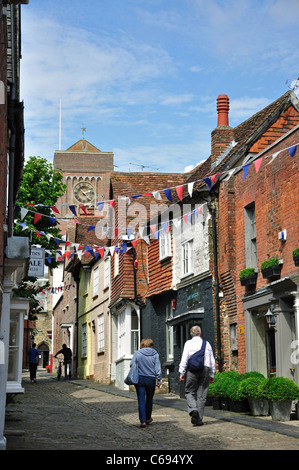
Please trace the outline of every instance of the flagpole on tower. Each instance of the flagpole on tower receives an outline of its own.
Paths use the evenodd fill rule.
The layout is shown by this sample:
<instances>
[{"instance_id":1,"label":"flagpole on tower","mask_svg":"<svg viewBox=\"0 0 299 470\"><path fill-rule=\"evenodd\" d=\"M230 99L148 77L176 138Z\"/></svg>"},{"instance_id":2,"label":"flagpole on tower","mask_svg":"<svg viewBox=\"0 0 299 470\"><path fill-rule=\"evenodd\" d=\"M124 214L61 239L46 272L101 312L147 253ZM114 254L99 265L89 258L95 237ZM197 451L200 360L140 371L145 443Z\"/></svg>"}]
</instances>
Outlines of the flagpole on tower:
<instances>
[{"instance_id":1,"label":"flagpole on tower","mask_svg":"<svg viewBox=\"0 0 299 470\"><path fill-rule=\"evenodd\" d=\"M61 98L60 100L60 106L59 121L59 150L61 150Z\"/></svg>"}]
</instances>

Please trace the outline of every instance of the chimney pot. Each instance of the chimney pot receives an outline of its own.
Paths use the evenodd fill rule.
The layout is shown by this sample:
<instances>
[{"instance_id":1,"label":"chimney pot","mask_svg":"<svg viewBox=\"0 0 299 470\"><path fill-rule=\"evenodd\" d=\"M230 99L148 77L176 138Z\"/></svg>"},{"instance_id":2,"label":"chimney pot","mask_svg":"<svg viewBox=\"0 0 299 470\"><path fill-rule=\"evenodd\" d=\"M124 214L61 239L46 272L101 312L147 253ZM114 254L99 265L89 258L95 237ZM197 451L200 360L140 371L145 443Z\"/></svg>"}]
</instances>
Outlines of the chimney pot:
<instances>
[{"instance_id":1,"label":"chimney pot","mask_svg":"<svg viewBox=\"0 0 299 470\"><path fill-rule=\"evenodd\" d=\"M217 106L218 118L217 127L224 126L229 126L229 119L228 115L229 109L229 99L227 95L223 94L224 95L219 95L217 99Z\"/></svg>"}]
</instances>

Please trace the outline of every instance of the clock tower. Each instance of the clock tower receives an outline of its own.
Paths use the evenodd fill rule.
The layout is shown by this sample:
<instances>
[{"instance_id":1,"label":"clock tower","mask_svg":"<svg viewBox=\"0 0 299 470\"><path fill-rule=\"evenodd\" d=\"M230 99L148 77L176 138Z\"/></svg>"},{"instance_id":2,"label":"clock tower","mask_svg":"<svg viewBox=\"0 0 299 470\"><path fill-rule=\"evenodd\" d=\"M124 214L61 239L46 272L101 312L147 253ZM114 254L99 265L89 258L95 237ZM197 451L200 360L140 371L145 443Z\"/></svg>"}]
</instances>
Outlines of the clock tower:
<instances>
[{"instance_id":1,"label":"clock tower","mask_svg":"<svg viewBox=\"0 0 299 470\"><path fill-rule=\"evenodd\" d=\"M92 216L97 208L97 202L105 201L109 199L110 185L110 174L113 170L113 152L102 152L83 138L66 150L59 150L54 153L54 170L60 170L63 176L63 181L67 188L63 196L59 198L56 204L59 214L58 218L68 219L75 216L69 209L69 205L74 205L77 210L77 214L84 215L80 205L84 205L87 212ZM60 225L63 233L63 227L64 223Z\"/></svg>"}]
</instances>

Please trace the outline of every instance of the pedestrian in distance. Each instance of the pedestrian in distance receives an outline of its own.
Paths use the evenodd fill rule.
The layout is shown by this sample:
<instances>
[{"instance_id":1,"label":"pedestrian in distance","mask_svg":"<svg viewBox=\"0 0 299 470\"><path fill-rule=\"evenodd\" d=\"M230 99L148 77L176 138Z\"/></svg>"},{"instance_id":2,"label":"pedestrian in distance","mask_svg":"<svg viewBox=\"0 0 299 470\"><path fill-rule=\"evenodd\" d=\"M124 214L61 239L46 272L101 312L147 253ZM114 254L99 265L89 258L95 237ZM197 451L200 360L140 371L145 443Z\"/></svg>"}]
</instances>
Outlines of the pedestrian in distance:
<instances>
[{"instance_id":1,"label":"pedestrian in distance","mask_svg":"<svg viewBox=\"0 0 299 470\"><path fill-rule=\"evenodd\" d=\"M216 371L216 363L211 345L206 341L201 338L201 328L197 325L190 328L190 333L191 339L186 341L180 363L179 367L180 381L185 383L185 394L188 412L191 417L191 423L196 426L201 426L203 423L204 410L210 383L214 382L214 375Z\"/></svg>"},{"instance_id":2,"label":"pedestrian in distance","mask_svg":"<svg viewBox=\"0 0 299 470\"><path fill-rule=\"evenodd\" d=\"M57 355L62 354L63 354L64 358L64 364L65 374L65 378L69 377L69 379L71 379L72 369L72 352L70 348L65 344L63 344L62 349L57 352L54 357L57 358Z\"/></svg>"},{"instance_id":3,"label":"pedestrian in distance","mask_svg":"<svg viewBox=\"0 0 299 470\"><path fill-rule=\"evenodd\" d=\"M137 386L135 384L138 402L138 410L140 423L140 427L144 428L152 422L152 417L153 399L155 391L155 386L160 387L161 383L161 366L158 352L154 348L153 339L142 339L139 350L134 353L130 366L137 360L139 378Z\"/></svg>"},{"instance_id":4,"label":"pedestrian in distance","mask_svg":"<svg viewBox=\"0 0 299 470\"><path fill-rule=\"evenodd\" d=\"M36 350L36 344L34 343L32 343L32 347L28 350L29 361L30 381L32 382L36 382L36 373L39 360L39 352L37 348Z\"/></svg>"}]
</instances>

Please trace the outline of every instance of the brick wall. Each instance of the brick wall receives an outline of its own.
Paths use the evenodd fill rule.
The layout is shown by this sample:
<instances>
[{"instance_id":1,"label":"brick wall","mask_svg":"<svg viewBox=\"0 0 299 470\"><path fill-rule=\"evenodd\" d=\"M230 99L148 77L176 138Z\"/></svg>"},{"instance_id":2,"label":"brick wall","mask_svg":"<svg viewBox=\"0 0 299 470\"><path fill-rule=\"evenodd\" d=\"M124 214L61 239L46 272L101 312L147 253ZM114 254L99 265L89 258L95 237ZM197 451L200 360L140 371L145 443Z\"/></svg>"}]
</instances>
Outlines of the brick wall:
<instances>
[{"instance_id":1,"label":"brick wall","mask_svg":"<svg viewBox=\"0 0 299 470\"><path fill-rule=\"evenodd\" d=\"M252 163L245 181L243 172L239 171L236 175L229 180L221 183L219 198L219 270L224 296L222 308L222 344L226 367L230 368L237 367L240 373L246 370L244 319L243 304L242 300L248 288L241 286L238 277L240 271L245 268L244 208L250 203L255 202L258 275L256 289L260 289L270 281L263 278L260 272L260 266L263 261L269 258L276 257L284 259L281 274L282 278L298 271L294 264L292 257L292 251L299 245L298 224L299 202L299 183L298 179L299 163L299 149L293 158L284 150L269 164L270 158L264 158L258 173ZM297 129L263 155L269 156L280 150L288 148L299 141L299 130ZM238 326L238 359L233 357L230 350L230 339L226 333L230 325L236 322ZM284 131L289 131L290 115L293 119L293 128L298 121L298 115L291 107L277 122L288 119L289 124ZM268 142L272 131L268 130L254 147L261 148L263 142ZM278 239L278 232L287 229L287 241L283 242Z\"/></svg>"},{"instance_id":2,"label":"brick wall","mask_svg":"<svg viewBox=\"0 0 299 470\"><path fill-rule=\"evenodd\" d=\"M6 29L5 22L2 15L2 6L0 6L0 166L1 170L0 175L0 185L2 189L0 192L0 248L0 286L3 282L4 249L5 244L3 228L6 220L6 181L7 177L6 168L6 160L8 140L7 139L7 110L6 87L7 80L6 51L6 38L5 33ZM0 306L2 306L2 294L0 294ZM1 317L1 309L0 311L0 319ZM0 292L2 292L1 288Z\"/></svg>"}]
</instances>

